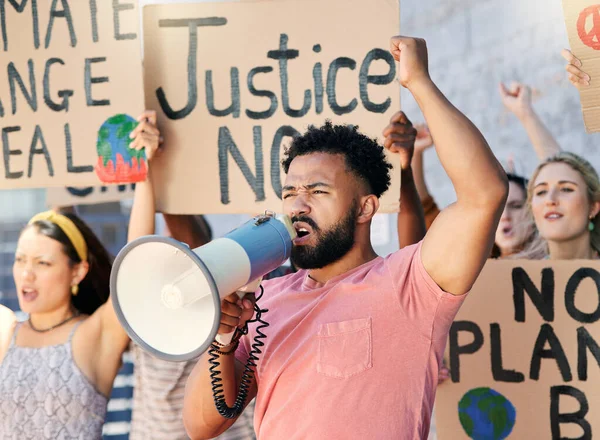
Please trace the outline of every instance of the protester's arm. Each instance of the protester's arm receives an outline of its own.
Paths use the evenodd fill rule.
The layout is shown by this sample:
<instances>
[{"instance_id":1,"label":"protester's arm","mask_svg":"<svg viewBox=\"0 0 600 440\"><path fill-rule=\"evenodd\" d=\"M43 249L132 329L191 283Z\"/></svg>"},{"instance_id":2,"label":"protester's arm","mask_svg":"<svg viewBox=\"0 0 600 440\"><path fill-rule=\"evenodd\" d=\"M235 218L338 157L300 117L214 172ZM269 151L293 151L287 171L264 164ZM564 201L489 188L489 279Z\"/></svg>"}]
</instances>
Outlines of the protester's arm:
<instances>
[{"instance_id":1,"label":"protester's arm","mask_svg":"<svg viewBox=\"0 0 600 440\"><path fill-rule=\"evenodd\" d=\"M204 353L194 368L186 383L183 413L183 420L188 435L192 440L211 439L226 431L237 419L226 419L218 413L214 401L208 361L209 357L208 353ZM233 331L236 326L243 326L252 316L254 311L253 306L255 300L254 295L246 295L243 301L239 301L238 295L234 293L224 299L221 303L221 320L218 334L227 334ZM220 364L218 368L221 373L223 392L226 402L230 408L234 404L237 394L244 367L241 362L235 359L235 353L220 355L217 360ZM246 401L246 406L257 394L256 382L254 380ZM223 347L221 350L228 353L234 351L235 347Z\"/></svg>"},{"instance_id":2,"label":"protester's arm","mask_svg":"<svg viewBox=\"0 0 600 440\"><path fill-rule=\"evenodd\" d=\"M122 354L129 342L129 338L116 316L111 295L106 303L99 308L89 320L89 326L96 328L100 335L100 344L97 352L98 366L105 362L109 365L116 360L120 359ZM148 181L136 186L135 197L128 232L128 241L140 236L154 233L154 202L151 183ZM145 148L146 156L150 161L158 149L161 141L160 134L156 126L156 114L152 111L146 111L138 119L139 124L131 133L131 147L139 150Z\"/></svg>"},{"instance_id":3,"label":"protester's arm","mask_svg":"<svg viewBox=\"0 0 600 440\"><path fill-rule=\"evenodd\" d=\"M509 88L506 88L504 84L500 83L499 90L504 106L516 115L524 127L537 155L539 160L541 161L560 152L561 148L553 136L533 108L530 87L520 83L513 82Z\"/></svg>"},{"instance_id":4,"label":"protester's arm","mask_svg":"<svg viewBox=\"0 0 600 440\"><path fill-rule=\"evenodd\" d=\"M561 54L565 60L569 63L565 66L568 73L568 77L570 81L576 88L580 89L590 85L591 77L583 69L583 62L573 55L572 52L566 49L561 50Z\"/></svg>"},{"instance_id":5,"label":"protester's arm","mask_svg":"<svg viewBox=\"0 0 600 440\"><path fill-rule=\"evenodd\" d=\"M425 179L423 151L419 151L415 150L411 166L413 173L413 177L414 181L420 200L425 200L431 197Z\"/></svg>"},{"instance_id":6,"label":"protester's arm","mask_svg":"<svg viewBox=\"0 0 600 440\"><path fill-rule=\"evenodd\" d=\"M411 169L411 163L417 131L403 112L398 112L392 116L390 123L384 130L383 134L385 138L384 146L397 156L401 175L400 210L397 220L398 235L400 248L417 243L422 240L425 234L425 227L423 211Z\"/></svg>"},{"instance_id":7,"label":"protester's arm","mask_svg":"<svg viewBox=\"0 0 600 440\"><path fill-rule=\"evenodd\" d=\"M208 361L209 356L205 353L200 359L194 368L187 381L184 402L183 419L187 434L192 440L211 439L221 434L231 427L237 419L228 419L221 416L217 411L212 394L212 388L209 369L211 365ZM227 403L231 407L235 401L244 368L243 364L232 355L218 357L220 373L223 380L223 389ZM245 405L256 397L256 386L254 381Z\"/></svg>"},{"instance_id":8,"label":"protester's arm","mask_svg":"<svg viewBox=\"0 0 600 440\"><path fill-rule=\"evenodd\" d=\"M456 191L457 201L441 213L425 236L421 251L422 263L433 280L445 291L457 295L466 293L472 286L486 261L492 246L497 225L507 196L508 186L506 175L478 129L446 99L429 77L426 45L424 40L399 36L391 39L391 52L399 62L399 78L402 85L410 90L423 113L432 135L439 158Z\"/></svg>"},{"instance_id":9,"label":"protester's arm","mask_svg":"<svg viewBox=\"0 0 600 440\"><path fill-rule=\"evenodd\" d=\"M149 168L147 179L142 182L138 182L135 187L133 204L131 210L128 231L128 242L143 236L155 234L155 206L151 171Z\"/></svg>"},{"instance_id":10,"label":"protester's arm","mask_svg":"<svg viewBox=\"0 0 600 440\"><path fill-rule=\"evenodd\" d=\"M137 183L134 194L134 199L131 211L128 232L128 242L140 237L153 234L155 233L155 206L152 177L151 166L148 166L148 175L145 181ZM132 145L135 149L145 148L149 163L157 152L160 146L160 133L156 126L156 113L153 111L147 111L137 119L141 122L132 133L131 136L133 140Z\"/></svg>"},{"instance_id":11,"label":"protester's arm","mask_svg":"<svg viewBox=\"0 0 600 440\"><path fill-rule=\"evenodd\" d=\"M414 153L411 165L414 182L419 195L424 214L425 228L428 230L440 211L428 189L425 179L424 164L424 152L433 146L433 140L428 128L425 124L417 124L417 137L415 143Z\"/></svg>"},{"instance_id":12,"label":"protester's arm","mask_svg":"<svg viewBox=\"0 0 600 440\"><path fill-rule=\"evenodd\" d=\"M207 243L210 241L210 235L208 227L199 223L200 222L206 222L202 217L190 215L181 215L163 214L163 217L172 237L177 240L187 244L190 248L194 249Z\"/></svg>"},{"instance_id":13,"label":"protester's arm","mask_svg":"<svg viewBox=\"0 0 600 440\"><path fill-rule=\"evenodd\" d=\"M420 197L421 201L425 200L431 197L425 180L424 169L424 163L423 156L425 151L433 146L433 140L428 128L425 124L417 124L415 128L417 129L417 134L415 142L413 158L412 157L411 167L413 171L413 176L416 188Z\"/></svg>"},{"instance_id":14,"label":"protester's arm","mask_svg":"<svg viewBox=\"0 0 600 440\"><path fill-rule=\"evenodd\" d=\"M423 208L414 182L412 169L409 167L401 172L401 184L400 211L398 215L397 226L399 242L399 247L402 248L420 242L425 237L426 229Z\"/></svg>"}]
</instances>

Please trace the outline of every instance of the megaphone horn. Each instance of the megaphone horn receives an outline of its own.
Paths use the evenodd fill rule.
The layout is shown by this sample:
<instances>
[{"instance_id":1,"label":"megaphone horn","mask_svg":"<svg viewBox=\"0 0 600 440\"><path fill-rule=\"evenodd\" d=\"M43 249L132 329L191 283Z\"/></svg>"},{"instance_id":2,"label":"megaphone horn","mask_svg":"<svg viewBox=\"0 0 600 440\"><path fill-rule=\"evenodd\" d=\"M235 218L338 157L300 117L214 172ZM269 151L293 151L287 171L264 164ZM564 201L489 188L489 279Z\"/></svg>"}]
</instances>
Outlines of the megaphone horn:
<instances>
[{"instance_id":1,"label":"megaphone horn","mask_svg":"<svg viewBox=\"0 0 600 440\"><path fill-rule=\"evenodd\" d=\"M268 212L263 216L257 217L245 223L225 236L193 250L186 245L171 238L152 235L139 238L126 245L118 254L113 265L110 283L112 299L117 316L131 339L148 352L161 359L173 361L186 361L197 357L207 350L216 336L220 321L220 304L222 298L247 286L248 291L252 290L249 284L280 266L290 257L293 240L297 235L288 216ZM221 338L219 342L226 344L229 338Z\"/></svg>"}]
</instances>

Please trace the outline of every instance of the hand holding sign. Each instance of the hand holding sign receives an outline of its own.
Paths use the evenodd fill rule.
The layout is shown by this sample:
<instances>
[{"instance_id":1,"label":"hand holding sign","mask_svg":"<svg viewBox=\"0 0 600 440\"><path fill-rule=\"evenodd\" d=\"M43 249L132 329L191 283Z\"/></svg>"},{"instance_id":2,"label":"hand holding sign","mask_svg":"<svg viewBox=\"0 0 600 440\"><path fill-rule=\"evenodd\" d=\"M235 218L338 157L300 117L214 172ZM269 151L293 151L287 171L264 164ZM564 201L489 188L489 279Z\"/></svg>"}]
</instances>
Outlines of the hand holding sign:
<instances>
[{"instance_id":1,"label":"hand holding sign","mask_svg":"<svg viewBox=\"0 0 600 440\"><path fill-rule=\"evenodd\" d=\"M590 82L590 76L594 75L600 65L600 7L597 1L587 0L576 1L568 0L562 0L565 22L570 44L570 51L564 49L561 54L570 64L565 68L569 73L569 80L579 91L584 122L587 133L600 132L600 105L597 99L600 87L600 83ZM581 71L583 65L587 73Z\"/></svg>"},{"instance_id":2,"label":"hand holding sign","mask_svg":"<svg viewBox=\"0 0 600 440\"><path fill-rule=\"evenodd\" d=\"M574 56L572 52L567 49L562 49L561 54L568 62L566 69L569 74L568 76L570 81L573 85L579 89L583 86L590 86L590 76L581 70L582 62L578 58Z\"/></svg>"},{"instance_id":3,"label":"hand holding sign","mask_svg":"<svg viewBox=\"0 0 600 440\"><path fill-rule=\"evenodd\" d=\"M411 122L401 110L393 115L388 126L384 129L383 134L385 138L384 145L386 149L393 153L397 153L400 159L401 169L404 170L410 167L414 151L415 141L417 135L417 131L413 126Z\"/></svg>"},{"instance_id":4,"label":"hand holding sign","mask_svg":"<svg viewBox=\"0 0 600 440\"><path fill-rule=\"evenodd\" d=\"M129 145L132 149L139 150L144 149L148 160L151 160L156 154L160 152L160 145L164 139L160 136L160 132L156 126L157 120L156 111L147 110L137 118L139 123L135 129L131 132L130 137L133 141Z\"/></svg>"},{"instance_id":5,"label":"hand holding sign","mask_svg":"<svg viewBox=\"0 0 600 440\"><path fill-rule=\"evenodd\" d=\"M399 62L399 80L402 86L409 88L422 81L430 81L428 69L428 56L426 43L424 39L401 36L397 36L391 38L390 46L390 50L395 60Z\"/></svg>"}]
</instances>

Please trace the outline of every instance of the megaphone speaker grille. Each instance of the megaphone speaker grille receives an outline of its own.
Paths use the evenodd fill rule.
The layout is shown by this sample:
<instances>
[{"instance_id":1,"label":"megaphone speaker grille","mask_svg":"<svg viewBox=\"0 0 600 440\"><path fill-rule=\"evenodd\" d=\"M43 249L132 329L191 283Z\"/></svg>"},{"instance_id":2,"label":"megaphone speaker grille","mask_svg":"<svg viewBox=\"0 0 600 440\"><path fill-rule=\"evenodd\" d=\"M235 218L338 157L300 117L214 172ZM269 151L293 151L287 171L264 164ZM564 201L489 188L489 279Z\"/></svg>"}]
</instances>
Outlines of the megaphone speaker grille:
<instances>
[{"instance_id":1,"label":"megaphone speaker grille","mask_svg":"<svg viewBox=\"0 0 600 440\"><path fill-rule=\"evenodd\" d=\"M206 350L216 335L220 320L220 299L216 283L208 269L198 256L185 245L171 238L156 236L147 236L133 241L123 248L115 261L111 275L111 293L117 316L131 338L144 349L159 358L174 361L184 361L198 356Z\"/></svg>"}]
</instances>

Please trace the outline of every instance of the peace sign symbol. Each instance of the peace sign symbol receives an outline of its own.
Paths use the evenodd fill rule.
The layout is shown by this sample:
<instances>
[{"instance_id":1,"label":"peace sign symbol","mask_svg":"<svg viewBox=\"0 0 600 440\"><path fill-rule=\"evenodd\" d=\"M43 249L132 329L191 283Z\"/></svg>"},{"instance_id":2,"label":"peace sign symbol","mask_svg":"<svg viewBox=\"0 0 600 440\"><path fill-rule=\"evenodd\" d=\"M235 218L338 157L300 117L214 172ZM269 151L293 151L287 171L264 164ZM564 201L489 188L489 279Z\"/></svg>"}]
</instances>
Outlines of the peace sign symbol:
<instances>
[{"instance_id":1,"label":"peace sign symbol","mask_svg":"<svg viewBox=\"0 0 600 440\"><path fill-rule=\"evenodd\" d=\"M577 29L579 37L585 45L595 50L600 50L600 5L595 5L585 8L580 14L577 23ZM590 15L592 16L592 28L588 31L585 29Z\"/></svg>"}]
</instances>

